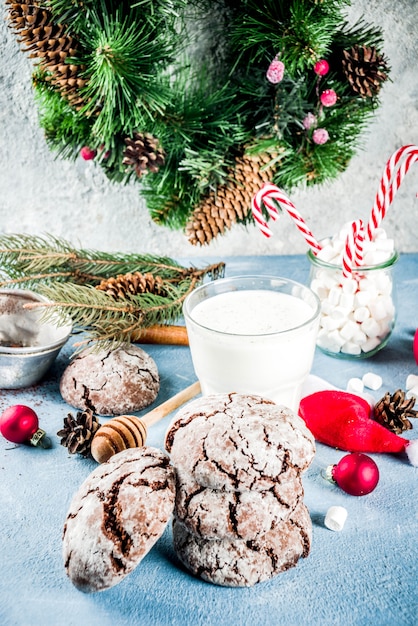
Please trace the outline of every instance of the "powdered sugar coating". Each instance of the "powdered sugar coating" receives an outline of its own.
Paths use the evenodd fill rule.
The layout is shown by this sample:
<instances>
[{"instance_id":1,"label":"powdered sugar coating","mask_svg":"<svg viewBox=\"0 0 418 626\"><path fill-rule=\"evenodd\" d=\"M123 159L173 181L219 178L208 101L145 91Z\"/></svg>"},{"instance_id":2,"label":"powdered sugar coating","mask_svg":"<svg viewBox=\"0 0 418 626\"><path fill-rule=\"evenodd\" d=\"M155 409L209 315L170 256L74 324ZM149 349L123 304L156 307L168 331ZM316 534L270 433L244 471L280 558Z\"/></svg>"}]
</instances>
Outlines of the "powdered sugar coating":
<instances>
[{"instance_id":1,"label":"powdered sugar coating","mask_svg":"<svg viewBox=\"0 0 418 626\"><path fill-rule=\"evenodd\" d=\"M283 571L295 566L300 558L308 556L312 538L312 525L308 510L304 504L299 504L288 520L282 522L271 531L250 541L218 539L204 539L190 533L180 521L174 518L173 523L173 531L174 547L177 555L184 565L195 575L207 581L218 585L235 587L250 586L269 579Z\"/></svg>"},{"instance_id":2,"label":"powdered sugar coating","mask_svg":"<svg viewBox=\"0 0 418 626\"><path fill-rule=\"evenodd\" d=\"M166 434L166 447L176 468L192 476L200 485L211 488L242 491L252 489L260 491L267 490L288 480L291 468L303 472L312 461L315 451L314 438L302 419L286 407L264 402L256 397L237 394L216 394L190 403L178 413Z\"/></svg>"},{"instance_id":3,"label":"powdered sugar coating","mask_svg":"<svg viewBox=\"0 0 418 626\"><path fill-rule=\"evenodd\" d=\"M118 583L135 568L162 534L173 511L175 498L175 475L167 454L155 448L144 447L125 450L115 455L108 461L97 467L82 484L71 502L64 527L63 538L63 555L66 571L73 584L84 593L104 590Z\"/></svg>"},{"instance_id":4,"label":"powdered sugar coating","mask_svg":"<svg viewBox=\"0 0 418 626\"><path fill-rule=\"evenodd\" d=\"M177 486L175 510L176 517L183 522L190 533L209 539L239 539L251 540L275 528L281 521L289 518L296 507L302 499L304 493L302 483L298 472L294 469L287 482L278 485L267 491L237 491L215 490L202 486L191 477L181 472L177 471Z\"/></svg>"}]
</instances>

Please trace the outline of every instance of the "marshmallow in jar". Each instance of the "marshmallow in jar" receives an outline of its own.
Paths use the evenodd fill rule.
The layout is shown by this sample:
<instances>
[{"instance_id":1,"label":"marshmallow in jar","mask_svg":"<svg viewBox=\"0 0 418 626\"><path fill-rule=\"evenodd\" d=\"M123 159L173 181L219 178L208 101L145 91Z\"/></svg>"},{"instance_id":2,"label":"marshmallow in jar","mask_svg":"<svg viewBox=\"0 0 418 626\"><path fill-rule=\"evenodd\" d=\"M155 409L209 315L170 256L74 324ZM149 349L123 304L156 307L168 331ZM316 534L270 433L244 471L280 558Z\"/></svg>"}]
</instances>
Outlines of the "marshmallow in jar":
<instances>
[{"instance_id":1,"label":"marshmallow in jar","mask_svg":"<svg viewBox=\"0 0 418 626\"><path fill-rule=\"evenodd\" d=\"M307 254L311 264L310 287L318 296L321 302L321 314L317 345L324 352L332 356L344 358L365 358L371 356L387 344L395 323L396 314L393 269L398 257L393 242L382 228L377 229L372 241L365 241L363 263L360 267L355 266L349 278L344 276L342 270L342 259L348 225L335 236L321 241L322 248L316 257L310 250Z\"/></svg>"}]
</instances>

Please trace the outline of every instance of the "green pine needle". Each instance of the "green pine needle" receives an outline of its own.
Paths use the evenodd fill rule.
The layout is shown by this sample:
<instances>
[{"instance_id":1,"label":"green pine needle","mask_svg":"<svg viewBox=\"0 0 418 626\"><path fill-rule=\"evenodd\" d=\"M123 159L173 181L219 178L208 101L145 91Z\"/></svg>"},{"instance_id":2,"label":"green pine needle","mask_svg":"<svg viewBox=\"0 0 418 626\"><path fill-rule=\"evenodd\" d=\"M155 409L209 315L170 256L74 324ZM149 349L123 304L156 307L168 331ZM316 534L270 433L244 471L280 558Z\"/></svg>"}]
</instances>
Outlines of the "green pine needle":
<instances>
[{"instance_id":1,"label":"green pine needle","mask_svg":"<svg viewBox=\"0 0 418 626\"><path fill-rule=\"evenodd\" d=\"M224 263L216 263L200 269L192 267L187 268L172 259L148 254L111 254L93 250L77 249L65 240L48 235L43 237L16 234L0 236L0 286L32 288L49 300L49 304L33 304L44 311L42 319L55 321L60 324L68 323L70 318L76 331L85 331L87 342L94 342L101 347L105 345L114 348L122 343L130 342L142 329L157 324L171 324L181 316L183 302L188 293L206 278L215 279L224 274ZM135 295L128 294L121 298L116 299L96 287L104 278L113 278L135 272L159 277L164 295L147 292Z\"/></svg>"},{"instance_id":2,"label":"green pine needle","mask_svg":"<svg viewBox=\"0 0 418 626\"><path fill-rule=\"evenodd\" d=\"M220 0L47 0L42 4L51 12L53 24L66 24L66 34L74 40L77 58L65 60L79 67L79 75L87 82L78 92L85 104L81 110L75 110L37 69L33 79L47 141L62 157L75 159L84 144L97 151L95 162L113 182L139 181L152 219L171 228L183 229L194 211L207 196L225 183L237 156L249 148L259 153L265 148L278 154L274 182L288 191L296 186L320 184L342 173L361 144L361 137L379 103L379 92L364 99L354 92L342 70L342 53L355 45L373 47L381 54L383 43L382 31L359 20L354 26L348 27L344 12L349 0ZM128 172L123 163L126 137L133 137L135 132L153 134L166 154L165 162L158 172L137 178L133 167ZM312 142L312 131L305 131L302 122L308 113L314 114L329 134L329 141L319 147ZM274 85L266 79L266 70L277 55L285 65L283 81ZM326 110L319 105L319 93L325 89L334 89L338 95L337 105ZM319 79L313 71L315 62L322 58L328 59L331 70ZM390 71L385 59L382 82ZM60 266L50 270L59 274Z\"/></svg>"}]
</instances>

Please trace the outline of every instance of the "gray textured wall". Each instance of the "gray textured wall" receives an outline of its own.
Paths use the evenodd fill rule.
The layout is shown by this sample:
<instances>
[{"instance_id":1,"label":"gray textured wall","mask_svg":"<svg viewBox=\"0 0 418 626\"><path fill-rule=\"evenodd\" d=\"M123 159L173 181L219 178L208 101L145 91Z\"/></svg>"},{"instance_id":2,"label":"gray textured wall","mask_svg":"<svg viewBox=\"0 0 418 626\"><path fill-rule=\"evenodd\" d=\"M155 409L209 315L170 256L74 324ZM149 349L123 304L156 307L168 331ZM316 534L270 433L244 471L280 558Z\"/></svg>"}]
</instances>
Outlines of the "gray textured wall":
<instances>
[{"instance_id":1,"label":"gray textured wall","mask_svg":"<svg viewBox=\"0 0 418 626\"><path fill-rule=\"evenodd\" d=\"M174 256L261 254L289 254L305 252L304 240L286 215L273 225L274 236L267 241L255 227L237 227L205 248L191 246L183 234L153 224L139 194L137 185L125 187L111 185L93 163L80 160L74 163L58 159L48 150L37 120L37 111L31 92L31 63L19 49L14 37L1 17L0 22L0 229L5 233L52 234L65 237L77 245L109 251L144 252ZM364 138L362 149L352 161L347 171L331 184L292 194L292 199L318 238L336 232L344 222L360 217L367 220L386 160L401 145L418 142L418 2L414 0L354 0L347 14L350 21L354 21L364 13L367 22L381 26L385 39L385 52L392 66L391 81L386 83L383 89L380 107ZM418 251L418 209L418 162L410 170L383 223L400 251Z\"/></svg>"}]
</instances>

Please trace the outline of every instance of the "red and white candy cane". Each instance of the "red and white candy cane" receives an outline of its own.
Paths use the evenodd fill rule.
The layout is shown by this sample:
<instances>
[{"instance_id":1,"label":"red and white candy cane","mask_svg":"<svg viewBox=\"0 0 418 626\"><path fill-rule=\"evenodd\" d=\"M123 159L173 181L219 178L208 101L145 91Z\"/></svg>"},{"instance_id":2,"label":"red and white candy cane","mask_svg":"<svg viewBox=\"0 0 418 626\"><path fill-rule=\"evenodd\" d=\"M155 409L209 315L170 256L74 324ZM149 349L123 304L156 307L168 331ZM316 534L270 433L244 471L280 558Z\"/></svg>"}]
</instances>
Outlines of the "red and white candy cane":
<instances>
[{"instance_id":1,"label":"red and white candy cane","mask_svg":"<svg viewBox=\"0 0 418 626\"><path fill-rule=\"evenodd\" d=\"M393 199L412 163L418 160L418 146L414 145L406 145L395 151L387 162L375 199L366 230L366 235L369 240L372 239L376 230L380 225Z\"/></svg>"},{"instance_id":2,"label":"red and white candy cane","mask_svg":"<svg viewBox=\"0 0 418 626\"><path fill-rule=\"evenodd\" d=\"M270 237L272 233L265 220L260 206L263 204L271 218L275 221L279 216L279 211L275 202L279 203L280 206L285 208L288 214L304 237L306 242L316 256L321 247L301 215L285 193L276 186L270 183L266 183L255 195L252 199L252 212L254 219L261 231L266 237Z\"/></svg>"},{"instance_id":3,"label":"red and white candy cane","mask_svg":"<svg viewBox=\"0 0 418 626\"><path fill-rule=\"evenodd\" d=\"M342 270L344 278L350 277L352 274L353 267L361 264L363 257L363 245L365 236L363 224L363 220L359 219L351 222L351 227L347 235L343 252L342 263Z\"/></svg>"}]
</instances>

